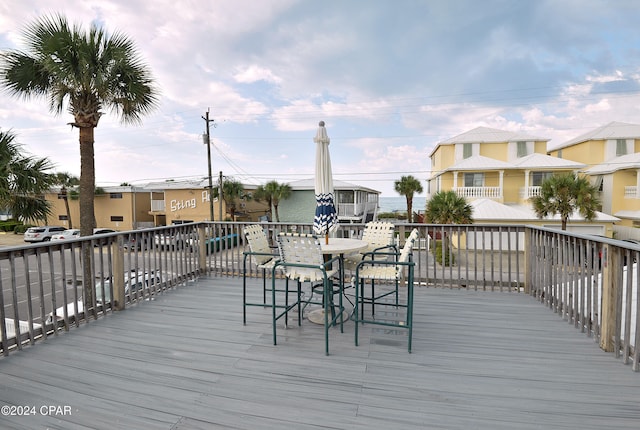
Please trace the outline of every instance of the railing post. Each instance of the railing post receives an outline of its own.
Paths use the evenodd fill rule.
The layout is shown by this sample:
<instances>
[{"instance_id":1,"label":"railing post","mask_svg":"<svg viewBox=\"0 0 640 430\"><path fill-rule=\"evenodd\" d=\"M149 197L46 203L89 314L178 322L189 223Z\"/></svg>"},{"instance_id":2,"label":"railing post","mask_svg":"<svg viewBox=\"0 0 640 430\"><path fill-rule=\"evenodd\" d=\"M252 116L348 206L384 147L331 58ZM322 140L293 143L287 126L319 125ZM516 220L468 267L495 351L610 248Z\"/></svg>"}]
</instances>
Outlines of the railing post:
<instances>
[{"instance_id":1,"label":"railing post","mask_svg":"<svg viewBox=\"0 0 640 430\"><path fill-rule=\"evenodd\" d=\"M206 241L207 237L206 232L206 226L201 224L197 227L198 239L198 248L199 246L198 258L199 272L204 274L208 274L207 265L207 245ZM213 242L210 246L216 246ZM213 226L213 224L210 225Z\"/></svg>"},{"instance_id":2,"label":"railing post","mask_svg":"<svg viewBox=\"0 0 640 430\"><path fill-rule=\"evenodd\" d=\"M602 269L601 280L602 291L601 295L602 305L601 333L600 342L600 348L607 352L612 352L614 349L614 337L616 334L616 317L618 290L622 281L618 267L622 267L622 262L618 252L612 253L608 244L603 244L601 260Z\"/></svg>"},{"instance_id":3,"label":"railing post","mask_svg":"<svg viewBox=\"0 0 640 430\"><path fill-rule=\"evenodd\" d=\"M113 257L113 277L112 281L113 293L112 309L115 310L120 311L125 309L125 284L124 261L124 239L122 235L118 235L111 245L111 254Z\"/></svg>"},{"instance_id":4,"label":"railing post","mask_svg":"<svg viewBox=\"0 0 640 430\"><path fill-rule=\"evenodd\" d=\"M530 294L531 290L532 280L533 276L532 275L531 253L532 239L532 230L529 226L525 226L524 239L524 294Z\"/></svg>"}]
</instances>

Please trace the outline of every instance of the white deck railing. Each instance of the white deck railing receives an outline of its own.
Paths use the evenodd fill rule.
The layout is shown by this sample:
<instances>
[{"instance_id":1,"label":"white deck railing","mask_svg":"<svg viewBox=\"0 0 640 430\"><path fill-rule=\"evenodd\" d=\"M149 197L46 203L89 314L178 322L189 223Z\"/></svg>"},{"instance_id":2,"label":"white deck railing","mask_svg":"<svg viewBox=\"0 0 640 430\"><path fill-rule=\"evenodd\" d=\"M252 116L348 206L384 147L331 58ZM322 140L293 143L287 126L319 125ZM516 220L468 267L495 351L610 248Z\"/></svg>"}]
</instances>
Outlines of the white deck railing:
<instances>
[{"instance_id":1,"label":"white deck railing","mask_svg":"<svg viewBox=\"0 0 640 430\"><path fill-rule=\"evenodd\" d=\"M499 199L503 197L502 188L500 187L455 187L454 190L459 196L467 198L490 198Z\"/></svg>"}]
</instances>

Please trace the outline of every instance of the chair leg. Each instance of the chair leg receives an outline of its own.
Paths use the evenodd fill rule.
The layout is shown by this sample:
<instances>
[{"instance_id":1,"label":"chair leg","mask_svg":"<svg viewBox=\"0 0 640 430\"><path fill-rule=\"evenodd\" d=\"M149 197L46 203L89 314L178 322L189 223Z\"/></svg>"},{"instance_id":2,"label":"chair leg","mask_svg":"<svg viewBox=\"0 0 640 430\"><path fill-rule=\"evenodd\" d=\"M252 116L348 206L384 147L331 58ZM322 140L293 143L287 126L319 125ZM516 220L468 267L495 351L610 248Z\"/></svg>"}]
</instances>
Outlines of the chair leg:
<instances>
[{"instance_id":1,"label":"chair leg","mask_svg":"<svg viewBox=\"0 0 640 430\"><path fill-rule=\"evenodd\" d=\"M266 285L266 269L262 269L263 279L263 304L267 305L266 304L266 294L267 290Z\"/></svg>"},{"instance_id":2,"label":"chair leg","mask_svg":"<svg viewBox=\"0 0 640 430\"><path fill-rule=\"evenodd\" d=\"M277 330L276 323L276 297L275 280L275 276L273 276L272 279L272 320L273 340L273 344L277 346L276 334Z\"/></svg>"},{"instance_id":3,"label":"chair leg","mask_svg":"<svg viewBox=\"0 0 640 430\"><path fill-rule=\"evenodd\" d=\"M359 335L358 330L360 320L358 314L358 309L360 305L360 297L361 285L365 282L356 278L354 281L355 283L355 296L353 316L355 337L355 346L358 346L359 342L358 335Z\"/></svg>"}]
</instances>

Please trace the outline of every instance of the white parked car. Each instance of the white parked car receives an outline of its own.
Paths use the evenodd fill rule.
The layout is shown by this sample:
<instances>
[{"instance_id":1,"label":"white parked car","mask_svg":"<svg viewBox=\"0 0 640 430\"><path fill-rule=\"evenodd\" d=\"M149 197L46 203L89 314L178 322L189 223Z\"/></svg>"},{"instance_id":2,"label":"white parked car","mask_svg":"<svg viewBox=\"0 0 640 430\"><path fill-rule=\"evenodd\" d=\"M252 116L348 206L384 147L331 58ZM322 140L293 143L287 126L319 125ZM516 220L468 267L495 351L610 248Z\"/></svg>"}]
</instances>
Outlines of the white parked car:
<instances>
[{"instance_id":1,"label":"white parked car","mask_svg":"<svg viewBox=\"0 0 640 430\"><path fill-rule=\"evenodd\" d=\"M52 236L64 232L67 228L60 226L44 226L40 227L34 227L28 228L24 234L24 242L46 242L51 240Z\"/></svg>"},{"instance_id":2,"label":"white parked car","mask_svg":"<svg viewBox=\"0 0 640 430\"><path fill-rule=\"evenodd\" d=\"M160 285L162 281L161 273L156 271L144 272L132 270L125 278L125 294L134 294L141 290L150 288L151 286ZM105 279L104 282L100 281L96 283L96 302L98 310L102 310L103 300L103 290L106 303L111 303L111 279ZM55 315L55 319L59 321L64 319L64 306L56 308ZM67 311L67 315L75 315L75 309L76 303L72 302L66 305ZM83 304L82 300L78 300L77 305L78 315L84 314ZM54 319L54 312L50 312L46 320L46 324L51 324Z\"/></svg>"},{"instance_id":3,"label":"white parked car","mask_svg":"<svg viewBox=\"0 0 640 430\"><path fill-rule=\"evenodd\" d=\"M80 237L80 229L67 229L62 232L58 234L56 234L51 237L51 241L53 242L58 241L62 241L66 240Z\"/></svg>"}]
</instances>

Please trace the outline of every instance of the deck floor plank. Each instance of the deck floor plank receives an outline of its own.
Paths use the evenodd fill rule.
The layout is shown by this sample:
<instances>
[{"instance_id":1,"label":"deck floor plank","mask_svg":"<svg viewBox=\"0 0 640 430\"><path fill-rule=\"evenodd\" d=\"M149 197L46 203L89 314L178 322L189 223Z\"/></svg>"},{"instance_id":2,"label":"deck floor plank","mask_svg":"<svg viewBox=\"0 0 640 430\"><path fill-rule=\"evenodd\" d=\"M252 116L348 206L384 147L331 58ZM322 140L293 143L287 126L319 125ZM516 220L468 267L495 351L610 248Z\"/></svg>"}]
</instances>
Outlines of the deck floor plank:
<instances>
[{"instance_id":1,"label":"deck floor plank","mask_svg":"<svg viewBox=\"0 0 640 430\"><path fill-rule=\"evenodd\" d=\"M361 329L360 346L355 348L353 322L346 322L342 334L336 327L330 331L330 356L324 356L323 328L304 320L300 327L292 314L288 328L278 325L278 345L273 346L269 308L249 307L247 325L242 324L241 279L205 277L113 314L0 359L0 405L71 406L71 415L0 416L0 428L102 429L125 428L148 429L325 429L514 429L599 429L603 428L636 429L640 426L640 375L597 347L596 343L530 297L518 294L451 290L421 287L416 289L413 353L408 354L406 332L368 324ZM261 293L260 280L250 280L252 299L257 302Z\"/></svg>"}]
</instances>

